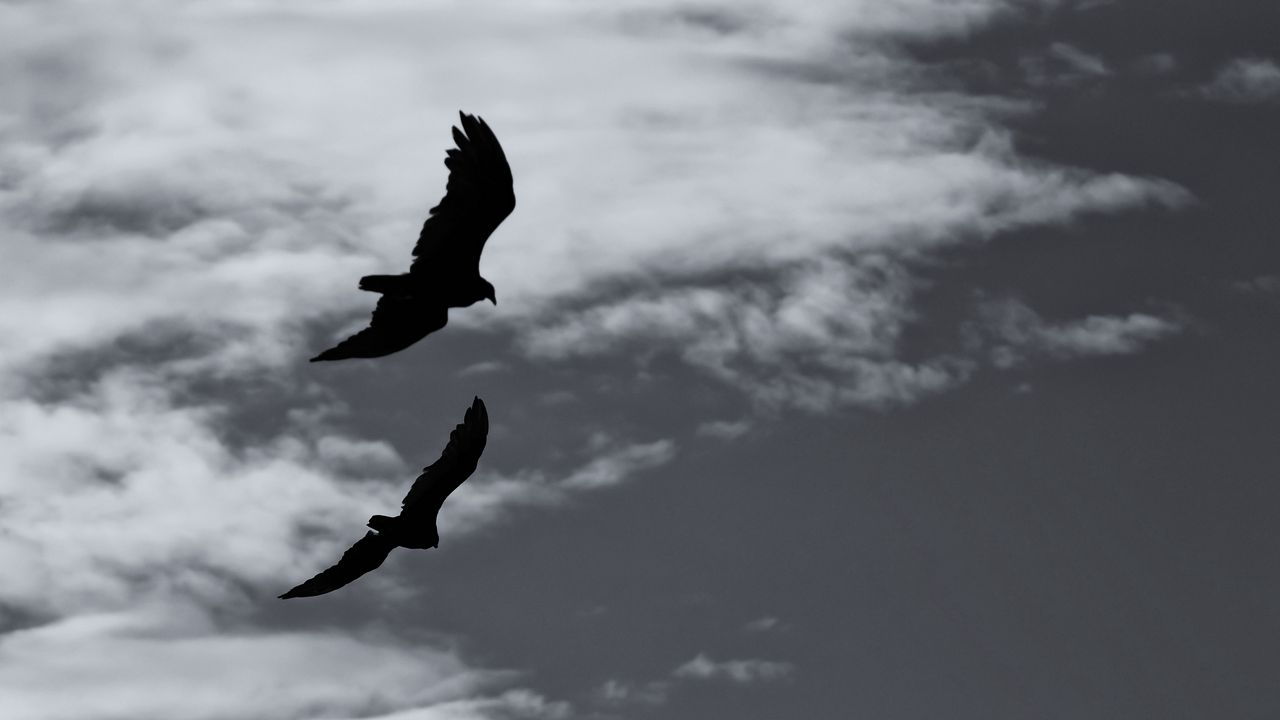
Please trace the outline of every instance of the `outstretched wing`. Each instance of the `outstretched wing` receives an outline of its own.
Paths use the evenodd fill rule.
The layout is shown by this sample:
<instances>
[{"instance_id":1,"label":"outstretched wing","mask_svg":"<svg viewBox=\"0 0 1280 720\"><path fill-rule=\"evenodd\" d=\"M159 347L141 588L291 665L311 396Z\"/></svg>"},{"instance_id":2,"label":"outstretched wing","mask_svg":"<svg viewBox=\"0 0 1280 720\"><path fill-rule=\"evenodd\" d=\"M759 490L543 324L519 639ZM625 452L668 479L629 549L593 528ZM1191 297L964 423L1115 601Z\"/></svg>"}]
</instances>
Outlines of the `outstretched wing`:
<instances>
[{"instance_id":1,"label":"outstretched wing","mask_svg":"<svg viewBox=\"0 0 1280 720\"><path fill-rule=\"evenodd\" d=\"M487 441L488 423L487 410L482 400L477 396L465 414L463 422L452 430L448 444L437 461L424 469L415 481L403 502L402 514L436 513L447 497L455 490L474 472Z\"/></svg>"},{"instance_id":2,"label":"outstretched wing","mask_svg":"<svg viewBox=\"0 0 1280 720\"><path fill-rule=\"evenodd\" d=\"M367 358L382 357L407 348L430 333L443 328L447 322L447 307L436 304L429 304L393 295L382 295L379 300L372 315L370 326L311 359L312 362L338 360L352 358Z\"/></svg>"},{"instance_id":3,"label":"outstretched wing","mask_svg":"<svg viewBox=\"0 0 1280 720\"><path fill-rule=\"evenodd\" d=\"M343 554L337 564L323 571L280 596L281 599L316 596L330 592L350 583L359 577L379 567L396 545L391 541L374 532L370 531Z\"/></svg>"},{"instance_id":4,"label":"outstretched wing","mask_svg":"<svg viewBox=\"0 0 1280 720\"><path fill-rule=\"evenodd\" d=\"M497 138L482 119L459 112L462 128L451 128L457 148L448 150L445 164L450 172L445 196L430 210L413 251L415 259L409 272L419 275L442 274L452 276L458 273L477 274L480 255L487 238L514 209L515 200L511 170Z\"/></svg>"}]
</instances>

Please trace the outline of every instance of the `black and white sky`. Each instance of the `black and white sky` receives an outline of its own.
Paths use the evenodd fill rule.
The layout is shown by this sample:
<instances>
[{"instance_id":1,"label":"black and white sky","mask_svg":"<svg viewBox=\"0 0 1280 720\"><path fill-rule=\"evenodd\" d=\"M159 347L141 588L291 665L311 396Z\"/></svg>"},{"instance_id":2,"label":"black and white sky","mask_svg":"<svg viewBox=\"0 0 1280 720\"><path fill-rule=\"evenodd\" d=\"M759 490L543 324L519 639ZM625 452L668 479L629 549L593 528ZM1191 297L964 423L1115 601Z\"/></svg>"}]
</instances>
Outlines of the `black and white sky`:
<instances>
[{"instance_id":1,"label":"black and white sky","mask_svg":"<svg viewBox=\"0 0 1280 720\"><path fill-rule=\"evenodd\" d=\"M434 0L3 0L0 9L0 711L3 720L377 720L853 718L978 720L1261 719L1280 714L1280 486L1280 332L1280 5L1272 0L619 0ZM499 301L453 312L447 329L390 358L320 365L305 359L366 322L373 298L354 287L361 274L403 271L422 218L443 192L449 131L460 109L484 116L507 149L520 205L489 241L481 266ZM332 595L283 603L274 597L335 559L374 513L393 511L418 469L434 459L474 394L487 401L493 431L478 473L444 505L440 550L396 552L381 570Z\"/></svg>"}]
</instances>

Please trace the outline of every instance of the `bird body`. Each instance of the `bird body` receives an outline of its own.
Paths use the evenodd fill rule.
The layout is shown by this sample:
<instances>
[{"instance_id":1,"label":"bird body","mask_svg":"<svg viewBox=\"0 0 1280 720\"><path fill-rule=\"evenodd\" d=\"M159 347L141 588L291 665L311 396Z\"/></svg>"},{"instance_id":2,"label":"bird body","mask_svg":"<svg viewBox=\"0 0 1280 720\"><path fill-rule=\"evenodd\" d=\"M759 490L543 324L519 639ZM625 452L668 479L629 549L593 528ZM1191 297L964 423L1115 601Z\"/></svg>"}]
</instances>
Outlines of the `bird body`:
<instances>
[{"instance_id":1,"label":"bird body","mask_svg":"<svg viewBox=\"0 0 1280 720\"><path fill-rule=\"evenodd\" d=\"M451 129L457 147L447 151L445 165L450 170L444 197L429 211L413 251L415 258L408 272L398 275L371 275L360 278L359 289L381 294L369 327L314 357L312 361L381 357L406 348L447 323L447 309L466 307L486 298L497 305L494 286L479 274L479 259L487 239L516 206L510 167L495 135L482 119L460 112L462 129Z\"/></svg>"},{"instance_id":2,"label":"bird body","mask_svg":"<svg viewBox=\"0 0 1280 720\"><path fill-rule=\"evenodd\" d=\"M361 290L411 299L419 299L443 305L447 307L465 307L485 299L497 300L495 290L491 283L477 274L467 282L443 283L436 284L428 283L410 273L396 275L369 275L361 278L358 286Z\"/></svg>"},{"instance_id":3,"label":"bird body","mask_svg":"<svg viewBox=\"0 0 1280 720\"><path fill-rule=\"evenodd\" d=\"M438 547L440 538L437 527L437 516L445 500L474 472L487 441L488 423L487 410L480 398L476 397L461 423L452 430L448 444L437 461L423 469L405 497L399 516L373 515L366 524L371 530L344 553L338 563L281 595L281 599L320 595L337 589L379 567L394 548L426 549Z\"/></svg>"},{"instance_id":4,"label":"bird body","mask_svg":"<svg viewBox=\"0 0 1280 720\"><path fill-rule=\"evenodd\" d=\"M437 548L439 544L439 536L435 518L415 518L411 520L403 517L390 517L382 515L373 515L367 525L389 539L394 541L397 546L414 549L424 549Z\"/></svg>"}]
</instances>

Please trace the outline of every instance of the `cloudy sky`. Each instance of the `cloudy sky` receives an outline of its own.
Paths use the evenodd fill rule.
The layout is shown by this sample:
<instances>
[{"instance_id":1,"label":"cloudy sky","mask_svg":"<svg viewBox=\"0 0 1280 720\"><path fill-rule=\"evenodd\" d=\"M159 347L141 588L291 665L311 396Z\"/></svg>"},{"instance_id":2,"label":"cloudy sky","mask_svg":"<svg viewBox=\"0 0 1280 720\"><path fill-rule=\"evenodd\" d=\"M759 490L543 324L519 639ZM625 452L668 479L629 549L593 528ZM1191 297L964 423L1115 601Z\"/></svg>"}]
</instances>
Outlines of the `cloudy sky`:
<instances>
[{"instance_id":1,"label":"cloudy sky","mask_svg":"<svg viewBox=\"0 0 1280 720\"><path fill-rule=\"evenodd\" d=\"M1280 535L1277 531L1280 322L1280 69L1274 0L672 0L483 2L386 0L0 0L0 714L7 720L355 720L922 718L974 719L1265 718L1280 712ZM444 190L443 154L459 109L483 115L507 148L520 205L489 242L481 267L499 302L453 312L448 329L388 359L312 365L304 360L366 322L373 299L354 287L361 274L402 271L422 219ZM335 559L373 513L391 510L478 393L494 424L478 474L445 504L440 550L395 553L382 570L333 595L284 603L274 597Z\"/></svg>"}]
</instances>

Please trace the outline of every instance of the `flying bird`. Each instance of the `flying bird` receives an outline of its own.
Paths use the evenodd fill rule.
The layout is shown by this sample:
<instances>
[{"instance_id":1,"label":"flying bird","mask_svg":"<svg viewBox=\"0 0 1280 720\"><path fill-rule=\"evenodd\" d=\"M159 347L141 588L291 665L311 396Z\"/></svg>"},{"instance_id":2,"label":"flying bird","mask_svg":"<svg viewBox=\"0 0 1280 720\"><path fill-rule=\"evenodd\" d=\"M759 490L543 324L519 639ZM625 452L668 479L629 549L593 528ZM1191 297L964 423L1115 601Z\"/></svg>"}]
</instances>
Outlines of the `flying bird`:
<instances>
[{"instance_id":1,"label":"flying bird","mask_svg":"<svg viewBox=\"0 0 1280 720\"><path fill-rule=\"evenodd\" d=\"M477 396L465 414L463 422L453 429L448 443L438 460L424 469L414 482L405 498L398 516L373 515L366 524L372 529L346 551L336 564L279 596L283 599L315 596L330 592L350 583L365 574L379 567L395 547L418 549L439 547L439 536L436 523L437 515L445 499L474 472L486 444L488 428L487 410Z\"/></svg>"},{"instance_id":2,"label":"flying bird","mask_svg":"<svg viewBox=\"0 0 1280 720\"><path fill-rule=\"evenodd\" d=\"M497 138L483 119L459 112L462 128L451 128L456 147L447 151L445 164L449 171L445 196L429 212L412 253L415 257L408 272L397 275L371 275L360 278L358 288L381 295L373 312L370 326L312 358L311 362L384 356L403 350L446 324L448 308L465 307L485 299L497 305L494 286L479 274L479 259L487 239L516 206L511 170Z\"/></svg>"}]
</instances>

